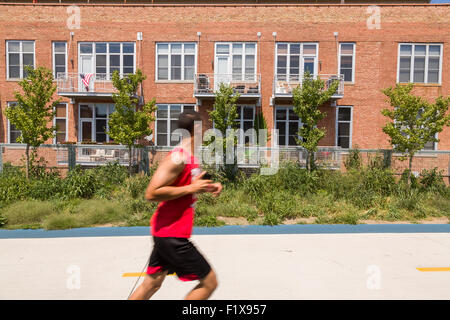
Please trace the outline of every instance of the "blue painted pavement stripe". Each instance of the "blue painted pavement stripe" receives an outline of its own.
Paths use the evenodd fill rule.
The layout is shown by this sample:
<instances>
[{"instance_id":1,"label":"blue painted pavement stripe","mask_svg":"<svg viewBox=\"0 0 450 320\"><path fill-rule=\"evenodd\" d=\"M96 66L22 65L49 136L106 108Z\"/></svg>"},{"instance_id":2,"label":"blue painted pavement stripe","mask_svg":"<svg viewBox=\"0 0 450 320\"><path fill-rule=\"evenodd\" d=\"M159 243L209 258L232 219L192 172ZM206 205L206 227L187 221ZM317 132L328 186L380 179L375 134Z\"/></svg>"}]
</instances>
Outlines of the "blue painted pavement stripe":
<instances>
[{"instance_id":1,"label":"blue painted pavement stripe","mask_svg":"<svg viewBox=\"0 0 450 320\"><path fill-rule=\"evenodd\" d=\"M198 227L193 227L193 235L217 235L250 234L334 234L357 233L450 233L450 224L376 224L372 225L366 224L358 225L295 225L261 226L257 225L247 226ZM0 239L29 238L49 238L72 237L99 237L122 236L150 236L150 231L149 227L97 227L95 228L82 228L63 230L45 230L41 229L35 230L10 230L0 229Z\"/></svg>"}]
</instances>

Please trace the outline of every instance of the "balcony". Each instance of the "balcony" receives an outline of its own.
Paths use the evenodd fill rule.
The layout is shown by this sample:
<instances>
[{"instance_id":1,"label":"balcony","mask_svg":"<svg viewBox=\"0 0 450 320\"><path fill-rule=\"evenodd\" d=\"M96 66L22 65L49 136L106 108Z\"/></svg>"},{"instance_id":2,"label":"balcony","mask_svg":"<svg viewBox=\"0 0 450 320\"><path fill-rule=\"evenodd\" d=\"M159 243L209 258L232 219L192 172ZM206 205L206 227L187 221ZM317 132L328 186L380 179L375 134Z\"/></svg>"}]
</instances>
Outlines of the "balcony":
<instances>
[{"instance_id":1,"label":"balcony","mask_svg":"<svg viewBox=\"0 0 450 320\"><path fill-rule=\"evenodd\" d=\"M261 95L261 78L260 74L196 74L194 84L194 96L197 98L215 98L215 92L218 90L221 83L229 85L233 88L233 91L240 94L240 98L255 99L259 99Z\"/></svg>"},{"instance_id":2,"label":"balcony","mask_svg":"<svg viewBox=\"0 0 450 320\"><path fill-rule=\"evenodd\" d=\"M87 74L73 73L58 73L56 80L57 82L57 91L58 95L74 98L75 97L112 97L112 93L116 91L111 80L108 80L108 74L93 73L91 77L87 76Z\"/></svg>"},{"instance_id":3,"label":"balcony","mask_svg":"<svg viewBox=\"0 0 450 320\"><path fill-rule=\"evenodd\" d=\"M298 75L294 75L276 74L274 78L273 87L273 98L282 98L292 99L293 95L292 93L293 89L297 87L302 85L303 77ZM334 99L339 99L343 98L344 92L344 75L337 75L321 74L314 77L320 79L324 81L325 85L324 90L327 90L330 85L335 81L338 80L339 84L338 88L335 93L331 98Z\"/></svg>"}]
</instances>

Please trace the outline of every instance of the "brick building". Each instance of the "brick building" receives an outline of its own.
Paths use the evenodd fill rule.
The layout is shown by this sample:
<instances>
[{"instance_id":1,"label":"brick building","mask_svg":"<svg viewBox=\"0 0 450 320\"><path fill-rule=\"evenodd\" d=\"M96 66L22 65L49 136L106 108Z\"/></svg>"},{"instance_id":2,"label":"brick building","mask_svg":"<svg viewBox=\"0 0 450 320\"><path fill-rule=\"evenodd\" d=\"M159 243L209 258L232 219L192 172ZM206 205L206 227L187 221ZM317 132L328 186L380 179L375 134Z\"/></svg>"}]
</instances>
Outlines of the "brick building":
<instances>
[{"instance_id":1,"label":"brick building","mask_svg":"<svg viewBox=\"0 0 450 320\"><path fill-rule=\"evenodd\" d=\"M54 70L57 86L57 94L63 102L57 109L58 132L53 142L90 140L100 143L109 141L106 131L108 116L114 109L110 74L116 69L122 74L134 72L139 67L147 77L141 91L146 102L155 98L158 108L152 140L157 146L169 146L177 114L185 109L194 108L202 113L205 130L211 127L207 111L212 109L215 89L220 82L230 83L241 96L239 102L239 123L243 129L252 128L258 113L262 112L268 128L279 128L279 145L292 145L301 122L292 111L292 88L300 83L304 71L308 70L324 79L327 84L336 79L343 80L332 100L321 108L328 114L321 124L328 132L319 145L349 147L357 145L361 148L389 148L388 137L380 130L387 120L380 112L387 104L381 90L397 83L415 82L414 92L430 99L450 94L450 4L430 4L425 1L209 1L130 1L38 1L0 1L0 143L13 143L20 133L7 120L4 113L6 106L13 103L18 81L24 76L24 65L44 66ZM425 147L432 150L450 150L450 127L439 135L440 142ZM86 86L81 77L93 74Z\"/></svg>"}]
</instances>

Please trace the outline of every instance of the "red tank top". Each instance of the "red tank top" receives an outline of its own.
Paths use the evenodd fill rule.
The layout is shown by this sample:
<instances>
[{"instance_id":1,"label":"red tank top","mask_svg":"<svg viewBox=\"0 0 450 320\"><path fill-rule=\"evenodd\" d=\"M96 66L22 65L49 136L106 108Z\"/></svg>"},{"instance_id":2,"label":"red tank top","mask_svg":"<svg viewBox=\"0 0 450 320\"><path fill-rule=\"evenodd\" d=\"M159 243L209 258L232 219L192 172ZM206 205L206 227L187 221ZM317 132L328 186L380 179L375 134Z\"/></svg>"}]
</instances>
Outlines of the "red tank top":
<instances>
[{"instance_id":1,"label":"red tank top","mask_svg":"<svg viewBox=\"0 0 450 320\"><path fill-rule=\"evenodd\" d=\"M194 216L194 207L196 200L195 194L189 194L176 199L160 202L150 221L152 235L158 237L171 237L188 238L191 236ZM183 170L171 185L171 186L179 187L191 184L191 178L201 173L197 159L192 155L187 154L183 149L178 147L173 149L167 156L171 156L172 152L179 151L190 157L190 161L187 161Z\"/></svg>"}]
</instances>

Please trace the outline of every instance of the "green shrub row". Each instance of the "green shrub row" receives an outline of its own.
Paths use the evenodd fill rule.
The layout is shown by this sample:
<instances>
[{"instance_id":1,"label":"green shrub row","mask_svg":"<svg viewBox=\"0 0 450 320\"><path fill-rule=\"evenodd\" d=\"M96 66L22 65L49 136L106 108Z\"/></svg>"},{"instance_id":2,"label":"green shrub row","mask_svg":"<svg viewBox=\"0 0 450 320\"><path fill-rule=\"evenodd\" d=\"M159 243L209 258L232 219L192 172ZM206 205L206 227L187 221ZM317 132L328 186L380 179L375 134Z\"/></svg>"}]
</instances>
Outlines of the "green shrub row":
<instances>
[{"instance_id":1,"label":"green shrub row","mask_svg":"<svg viewBox=\"0 0 450 320\"><path fill-rule=\"evenodd\" d=\"M293 163L285 163L275 175L246 175L240 172L233 181L219 171L208 168L216 181L220 181L225 185L222 194L216 198L210 194L200 194L196 205L195 226L217 226L225 223L217 217L234 218L244 218L250 223L275 225L291 219L314 218L316 223L345 223L354 224L367 219L400 220L421 219L432 216L450 216L450 188L444 184L442 173L436 170L423 170L410 186L406 182L405 175L399 179L389 170L382 168L382 164L375 159L367 167L350 164L347 172L328 170L308 171ZM8 167L0 176L0 226L21 226L53 228L75 227L111 223L126 225L147 225L157 205L146 201L143 194L151 178L142 174L128 177L127 170L116 163L101 167L83 170L79 168L68 173L64 179L51 171L27 180L18 168Z\"/></svg>"}]
</instances>

